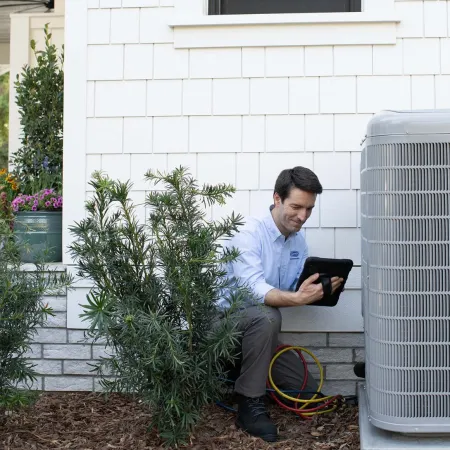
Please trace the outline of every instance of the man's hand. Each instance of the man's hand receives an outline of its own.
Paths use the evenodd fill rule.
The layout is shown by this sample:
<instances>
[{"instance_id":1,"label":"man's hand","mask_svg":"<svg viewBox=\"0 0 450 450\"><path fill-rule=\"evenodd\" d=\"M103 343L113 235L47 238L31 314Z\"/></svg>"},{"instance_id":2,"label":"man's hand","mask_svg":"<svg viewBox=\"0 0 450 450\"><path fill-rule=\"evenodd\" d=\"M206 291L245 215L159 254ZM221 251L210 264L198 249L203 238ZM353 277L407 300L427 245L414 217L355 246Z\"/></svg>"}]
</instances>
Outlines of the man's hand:
<instances>
[{"instance_id":1,"label":"man's hand","mask_svg":"<svg viewBox=\"0 0 450 450\"><path fill-rule=\"evenodd\" d=\"M332 288L332 293L334 293L341 285L344 281L344 279L342 278L337 277L333 277L331 278Z\"/></svg>"},{"instance_id":2,"label":"man's hand","mask_svg":"<svg viewBox=\"0 0 450 450\"><path fill-rule=\"evenodd\" d=\"M311 304L323 298L324 293L323 291L323 287L321 283L315 283L319 277L319 273L316 273L304 281L297 292L298 296L298 305L306 305ZM331 280L331 288L332 294L339 288L343 281L343 279L338 277L332 277Z\"/></svg>"},{"instance_id":3,"label":"man's hand","mask_svg":"<svg viewBox=\"0 0 450 450\"><path fill-rule=\"evenodd\" d=\"M319 277L318 273L311 276L304 281L297 292L283 291L274 288L267 293L264 300L266 305L274 307L286 307L306 305L313 303L319 300L324 296L322 283L313 284ZM338 277L333 277L331 280L331 289L333 293L339 288L343 281L343 279Z\"/></svg>"}]
</instances>

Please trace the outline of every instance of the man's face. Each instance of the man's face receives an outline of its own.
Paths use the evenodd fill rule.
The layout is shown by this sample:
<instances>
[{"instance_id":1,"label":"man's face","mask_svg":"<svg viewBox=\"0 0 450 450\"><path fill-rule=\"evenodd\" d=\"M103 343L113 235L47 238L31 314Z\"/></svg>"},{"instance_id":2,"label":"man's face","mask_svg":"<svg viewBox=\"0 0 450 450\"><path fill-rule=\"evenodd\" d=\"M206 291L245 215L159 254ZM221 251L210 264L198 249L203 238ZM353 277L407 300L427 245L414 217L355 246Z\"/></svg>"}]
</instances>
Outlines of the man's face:
<instances>
[{"instance_id":1,"label":"man's face","mask_svg":"<svg viewBox=\"0 0 450 450\"><path fill-rule=\"evenodd\" d=\"M297 188L292 188L288 197L282 202L280 197L276 192L274 195L274 201L275 207L273 210L273 214L275 222L283 235L287 236L292 233L299 231L310 216L315 205L317 195L309 192L303 191Z\"/></svg>"}]
</instances>

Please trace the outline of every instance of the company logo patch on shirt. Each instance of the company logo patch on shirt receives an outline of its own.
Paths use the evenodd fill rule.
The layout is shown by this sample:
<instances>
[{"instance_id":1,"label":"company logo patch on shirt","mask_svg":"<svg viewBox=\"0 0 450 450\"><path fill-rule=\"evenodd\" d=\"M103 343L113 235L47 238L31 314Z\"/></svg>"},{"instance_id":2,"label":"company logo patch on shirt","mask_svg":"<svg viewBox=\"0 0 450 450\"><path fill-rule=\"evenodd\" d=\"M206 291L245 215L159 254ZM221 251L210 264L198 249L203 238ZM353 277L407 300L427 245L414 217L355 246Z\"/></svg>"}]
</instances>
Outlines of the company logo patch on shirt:
<instances>
[{"instance_id":1,"label":"company logo patch on shirt","mask_svg":"<svg viewBox=\"0 0 450 450\"><path fill-rule=\"evenodd\" d=\"M290 258L291 260L295 259L299 259L299 252L297 251L291 251L290 254Z\"/></svg>"}]
</instances>

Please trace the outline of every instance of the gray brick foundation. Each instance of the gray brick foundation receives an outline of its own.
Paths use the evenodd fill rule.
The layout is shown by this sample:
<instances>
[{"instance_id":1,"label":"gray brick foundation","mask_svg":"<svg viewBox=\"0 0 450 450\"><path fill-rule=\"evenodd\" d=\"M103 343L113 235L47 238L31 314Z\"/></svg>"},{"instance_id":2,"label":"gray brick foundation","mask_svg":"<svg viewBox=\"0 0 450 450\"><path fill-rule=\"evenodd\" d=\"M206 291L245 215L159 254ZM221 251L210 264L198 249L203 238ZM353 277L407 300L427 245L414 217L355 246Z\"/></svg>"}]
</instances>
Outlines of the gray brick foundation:
<instances>
[{"instance_id":1,"label":"gray brick foundation","mask_svg":"<svg viewBox=\"0 0 450 450\"><path fill-rule=\"evenodd\" d=\"M92 365L107 354L104 344L100 343L93 344L85 341L84 330L66 329L67 317L67 300L65 296L57 297L48 297L44 300L53 308L56 316L49 320L45 328L39 328L27 355L32 363L36 365L35 369L38 374L38 379L33 388L48 391L101 391L101 386ZM357 379L353 373L354 362L364 361L364 338L363 333L282 333L281 338L282 343L304 347L311 351L319 360L324 368L325 380L323 391L327 394L355 395L356 391L356 385ZM319 375L318 369L309 357L310 371L315 376Z\"/></svg>"},{"instance_id":2,"label":"gray brick foundation","mask_svg":"<svg viewBox=\"0 0 450 450\"><path fill-rule=\"evenodd\" d=\"M364 333L282 333L281 340L284 344L297 345L303 347L311 351L319 360L324 370L325 380L323 391L326 394L330 394L355 395L358 378L354 375L353 371L354 363L364 361ZM314 363L310 363L311 373L317 377L318 371L317 367ZM313 360L311 358L307 358L309 362Z\"/></svg>"}]
</instances>

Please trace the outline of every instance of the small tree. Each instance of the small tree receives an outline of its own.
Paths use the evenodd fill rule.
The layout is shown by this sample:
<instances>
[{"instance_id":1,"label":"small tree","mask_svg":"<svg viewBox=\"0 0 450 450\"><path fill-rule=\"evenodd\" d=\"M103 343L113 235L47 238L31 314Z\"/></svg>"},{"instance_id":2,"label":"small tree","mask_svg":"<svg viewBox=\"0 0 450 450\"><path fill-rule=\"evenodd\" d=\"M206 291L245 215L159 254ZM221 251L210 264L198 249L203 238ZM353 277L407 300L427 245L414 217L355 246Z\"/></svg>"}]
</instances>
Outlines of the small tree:
<instances>
[{"instance_id":1,"label":"small tree","mask_svg":"<svg viewBox=\"0 0 450 450\"><path fill-rule=\"evenodd\" d=\"M59 274L41 264L37 264L35 270L25 271L21 265L18 246L12 236L9 221L0 218L0 412L4 409L12 409L25 403L32 399L28 392L22 388L28 385L36 379L36 374L31 363L27 361L26 354L30 347L30 343L36 331L36 327L44 325L48 315L52 315L52 309L43 303L43 295L54 295L62 289L69 287L71 283L71 277L64 274Z\"/></svg>"},{"instance_id":2,"label":"small tree","mask_svg":"<svg viewBox=\"0 0 450 450\"><path fill-rule=\"evenodd\" d=\"M70 229L76 240L70 248L78 264L80 276L91 278L95 286L88 298L84 318L91 321L90 333L96 338L105 338L112 351L111 357L104 360L98 367L100 374L114 373L116 377L113 381L102 380L106 390L134 393L152 409L153 423L168 445L184 442L199 418L201 407L219 396L224 362L234 359L238 335L234 313L244 297L248 298L249 292L243 288L238 288L226 279L224 265L238 257L237 249L224 249L223 239L228 239L241 223L241 217L233 215L220 221L208 222L205 218L205 207L215 203L223 204L234 190L232 186L224 185L198 187L195 181L183 167L166 174L148 172L145 178L155 183L164 183L166 190L149 194L146 205L151 209L148 224L140 224L136 218L135 207L129 200L130 183L117 182L97 173L91 182L94 192L93 198L87 204L87 218ZM226 296L231 306L222 321L217 321L217 305L222 294Z\"/></svg>"},{"instance_id":3,"label":"small tree","mask_svg":"<svg viewBox=\"0 0 450 450\"><path fill-rule=\"evenodd\" d=\"M14 172L23 194L33 194L41 189L52 188L61 193L62 187L63 146L63 112L64 90L64 74L63 70L64 56L63 49L59 57L57 48L51 41L52 36L46 24L44 29L45 39L45 49L41 51L36 51L36 43L33 39L30 44L37 61L35 68L27 65L23 69L22 74L17 76L15 83L16 93L16 102L20 116L22 129L21 146L11 159L14 165Z\"/></svg>"}]
</instances>

